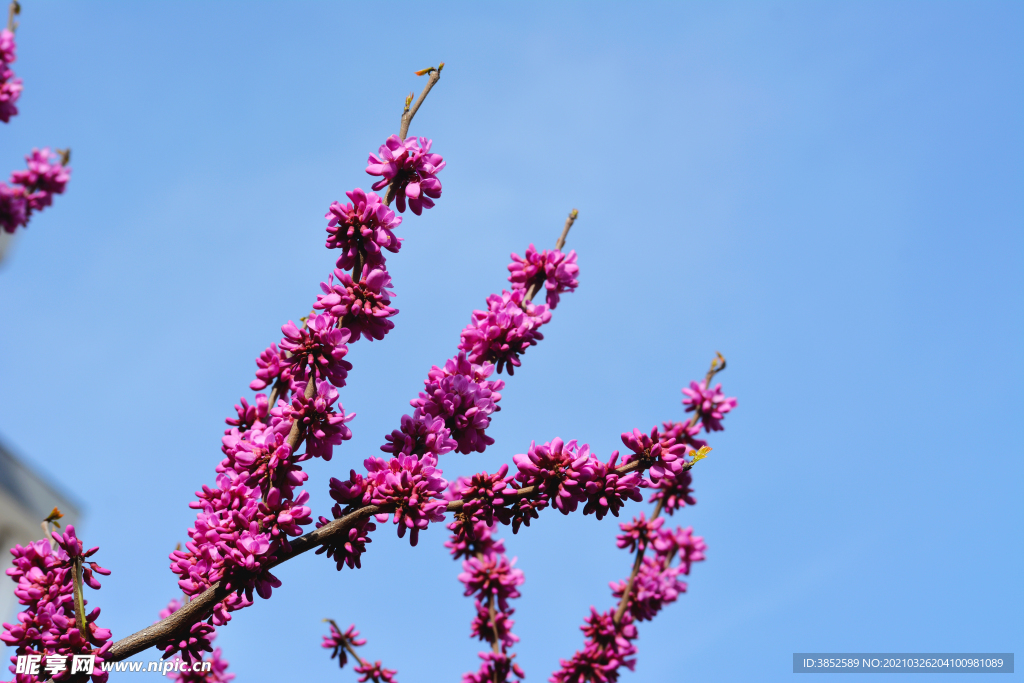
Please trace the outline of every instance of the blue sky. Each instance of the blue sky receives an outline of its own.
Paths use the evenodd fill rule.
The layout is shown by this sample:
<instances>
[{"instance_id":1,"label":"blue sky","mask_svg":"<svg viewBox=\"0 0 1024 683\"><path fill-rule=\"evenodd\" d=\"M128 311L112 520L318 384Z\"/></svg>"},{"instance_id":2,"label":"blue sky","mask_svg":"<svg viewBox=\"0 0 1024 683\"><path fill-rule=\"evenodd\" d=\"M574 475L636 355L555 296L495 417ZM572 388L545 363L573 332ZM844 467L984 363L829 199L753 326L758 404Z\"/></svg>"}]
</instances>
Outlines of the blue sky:
<instances>
[{"instance_id":1,"label":"blue sky","mask_svg":"<svg viewBox=\"0 0 1024 683\"><path fill-rule=\"evenodd\" d=\"M0 167L15 169L32 146L71 146L74 171L68 192L20 234L0 272L0 435L28 460L85 503L84 538L113 573L93 600L117 638L146 626L177 591L166 557L191 524L190 493L213 479L223 421L253 376L255 358L287 320L304 315L334 261L324 247L323 212L349 188L369 186L365 156L396 130L403 97L422 83L411 71L445 60L444 74L410 131L430 137L447 162L438 207L402 225L403 251L389 261L401 314L386 341L352 347L353 373L341 396L355 435L330 461L308 467L314 512L327 513L327 481L375 454L430 368L452 354L471 311L504 285L509 252L552 244L570 207L581 210L568 244L579 252L580 280L506 389L486 455L445 457L446 477L495 468L536 441L577 437L604 455L619 446L618 433L682 417L679 388L702 373L716 350L726 354L725 390L740 401L694 476L698 504L675 519L706 538L709 558L689 576L689 592L640 631L636 681L789 680L792 652L1024 652L1022 369L1024 266L1024 8L1018 3L294 4L26 3L18 36L21 114L2 131ZM318 646L325 616L357 625L369 642L362 653L400 671L399 680L452 681L477 666L478 644L467 640L472 611L435 527L412 549L389 527L378 529L361 571L337 573L322 557L304 557L279 569L285 586L237 617L218 639L240 682L292 678L351 681ZM530 681L542 681L583 642L578 627L590 607L611 605L607 582L627 575L630 559L615 547L615 523L550 513L506 543L527 576L516 611L517 653Z\"/></svg>"}]
</instances>

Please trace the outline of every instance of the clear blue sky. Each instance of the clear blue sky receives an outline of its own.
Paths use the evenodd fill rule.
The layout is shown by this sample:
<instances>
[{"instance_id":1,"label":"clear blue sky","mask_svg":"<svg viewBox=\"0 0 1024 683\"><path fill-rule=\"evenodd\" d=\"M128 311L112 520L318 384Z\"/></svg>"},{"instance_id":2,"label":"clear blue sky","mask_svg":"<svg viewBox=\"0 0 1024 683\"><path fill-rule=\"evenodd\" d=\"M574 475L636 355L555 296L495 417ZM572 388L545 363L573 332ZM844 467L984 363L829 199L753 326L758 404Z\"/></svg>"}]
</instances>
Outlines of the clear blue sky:
<instances>
[{"instance_id":1,"label":"clear blue sky","mask_svg":"<svg viewBox=\"0 0 1024 683\"><path fill-rule=\"evenodd\" d=\"M0 273L0 432L25 458L85 503L84 537L113 572L93 601L118 638L149 624L177 589L166 558L192 521L191 492L213 479L223 421L253 376L255 356L308 308L334 259L323 247L325 208L350 188L369 185L365 157L396 129L403 97L422 83L411 71L445 60L445 74L412 126L448 160L438 208L406 220L402 253L389 260L401 312L387 341L353 347L354 370L341 396L355 434L330 463L311 463L309 488L317 515L328 510L327 480L360 465L397 423L431 365L450 357L472 309L504 284L509 252L553 242L570 207L581 211L568 245L578 250L582 281L508 384L487 455L445 457L446 476L495 468L536 441L575 437L607 455L622 431L682 417L679 388L703 372L716 349L730 361L722 381L740 403L694 476L698 505L676 518L707 538L708 560L693 570L689 593L640 630L638 668L623 681L789 681L793 651L1024 652L1022 371L1024 256L1024 5L1019 3L297 4L46 3L27 1L19 34L20 115L1 131L0 167L14 169L33 146L72 146L74 171L68 192L21 234ZM240 682L292 679L350 681L318 646L325 616L356 625L370 641L363 654L399 670L401 681L452 681L477 666L478 644L467 640L472 611L436 526L411 550L390 526L377 532L361 571L337 573L323 557L305 556L278 571L285 586L237 617L218 639ZM589 606L611 605L607 582L626 575L631 560L614 546L615 524L550 513L507 543L527 577L515 616L519 658L531 682L542 681L583 642L578 627Z\"/></svg>"}]
</instances>

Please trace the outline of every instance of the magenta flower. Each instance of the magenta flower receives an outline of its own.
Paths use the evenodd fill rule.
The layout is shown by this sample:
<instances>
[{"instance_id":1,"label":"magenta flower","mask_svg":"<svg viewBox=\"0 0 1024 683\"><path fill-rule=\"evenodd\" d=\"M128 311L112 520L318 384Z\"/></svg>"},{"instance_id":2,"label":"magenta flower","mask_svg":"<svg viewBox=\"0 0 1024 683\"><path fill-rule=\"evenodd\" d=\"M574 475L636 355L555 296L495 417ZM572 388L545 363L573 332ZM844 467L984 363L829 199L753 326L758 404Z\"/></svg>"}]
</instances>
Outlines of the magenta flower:
<instances>
[{"instance_id":1,"label":"magenta flower","mask_svg":"<svg viewBox=\"0 0 1024 683\"><path fill-rule=\"evenodd\" d=\"M506 499L504 494L512 478L506 478L508 470L507 464L503 464L496 473L492 475L485 472L475 474L471 478L461 477L452 483L445 495L447 500L461 500L465 503L459 512L463 520L461 527L471 527L480 522L489 527L494 524L496 513L499 520L507 524L509 520L506 509L502 507ZM455 526L449 526L455 532Z\"/></svg>"},{"instance_id":2,"label":"magenta flower","mask_svg":"<svg viewBox=\"0 0 1024 683\"><path fill-rule=\"evenodd\" d=\"M291 368L287 356L283 350L279 350L276 344L272 343L256 360L258 368L256 375L257 379L250 383L250 389L257 391L265 388L279 378L290 389L292 378Z\"/></svg>"},{"instance_id":3,"label":"magenta flower","mask_svg":"<svg viewBox=\"0 0 1024 683\"><path fill-rule=\"evenodd\" d=\"M425 390L409 403L427 417L443 419L457 445L457 453L484 452L486 447L495 441L484 433L490 422L490 415L500 409L497 404L501 397L500 390L505 386L502 380L491 381L486 379L492 374L494 366L490 364L477 365L470 362L463 352L458 357L448 360L443 368L433 367L425 381Z\"/></svg>"},{"instance_id":4,"label":"magenta flower","mask_svg":"<svg viewBox=\"0 0 1024 683\"><path fill-rule=\"evenodd\" d=\"M325 217L329 219L327 229L328 235L326 247L330 249L341 249L342 253L337 262L337 269L351 270L358 259L363 263L378 267L384 263L383 249L397 254L401 246L401 241L392 231L402 223L402 217L396 217L393 211L385 205L379 196L373 193L368 194L358 188L346 193L352 203L343 204L336 202L332 203Z\"/></svg>"},{"instance_id":5,"label":"magenta flower","mask_svg":"<svg viewBox=\"0 0 1024 683\"><path fill-rule=\"evenodd\" d=\"M80 632L74 611L74 562L82 561L84 568L83 583L93 589L101 587L94 574L109 575L109 571L86 559L97 553L97 547L86 551L70 524L63 533L51 533L55 549L45 539L23 546L17 545L11 549L13 560L7 573L17 585L13 593L25 609L19 613L15 624L4 623L0 641L15 649L15 656L29 654L58 655L66 658L77 654L96 655L96 666L91 674L94 683L105 683L108 675L99 667L111 645L111 632L95 624L101 612L98 608L84 615L85 630ZM35 682L35 676L15 675L17 683ZM68 680L70 672L54 675L54 680ZM13 665L10 670L13 675L16 669Z\"/></svg>"},{"instance_id":6,"label":"magenta flower","mask_svg":"<svg viewBox=\"0 0 1024 683\"><path fill-rule=\"evenodd\" d=\"M688 422L662 422L662 428L659 432L659 440L663 448L668 449L675 445L683 444L686 454L693 450L697 450L708 445L706 441L695 438L701 429L700 422L692 425Z\"/></svg>"},{"instance_id":7,"label":"magenta flower","mask_svg":"<svg viewBox=\"0 0 1024 683\"><path fill-rule=\"evenodd\" d=\"M339 667L343 669L348 660L348 654L346 646L353 647L359 647L366 644L366 639L359 639L359 631L356 631L353 624L346 631L342 632L332 620L329 623L330 631L330 635L324 636L322 647L328 649L332 649L331 658L337 658L339 661Z\"/></svg>"},{"instance_id":8,"label":"magenta flower","mask_svg":"<svg viewBox=\"0 0 1024 683\"><path fill-rule=\"evenodd\" d=\"M587 502L584 508L584 515L595 514L600 521L609 511L616 517L627 499L642 502L643 498L639 488L648 486L639 470L623 474L616 472L619 451L614 451L607 463L593 462L593 473L587 485Z\"/></svg>"},{"instance_id":9,"label":"magenta flower","mask_svg":"<svg viewBox=\"0 0 1024 683\"><path fill-rule=\"evenodd\" d=\"M370 532L376 530L376 525L369 519L364 519L359 521L347 530L342 538L334 538L317 548L316 554L323 554L335 560L337 570L340 571L346 566L354 569L361 568L361 556L366 550L366 544L373 542L369 537ZM337 504L331 509L335 520L344 516L341 506ZM326 517L321 516L315 527L319 528L330 522ZM338 480L331 478L332 485Z\"/></svg>"},{"instance_id":10,"label":"magenta flower","mask_svg":"<svg viewBox=\"0 0 1024 683\"><path fill-rule=\"evenodd\" d=\"M394 522L398 527L398 537L403 538L406 530L410 528L410 544L417 545L419 531L426 528L430 522L443 522L446 503L443 499L443 494L448 482L441 477L442 471L436 468L437 459L430 455L424 455L421 459L411 455L398 455L387 461L379 458L369 458L363 462L367 470L367 493L373 505L394 506ZM388 513L376 515L379 522L387 521Z\"/></svg>"},{"instance_id":11,"label":"magenta flower","mask_svg":"<svg viewBox=\"0 0 1024 683\"><path fill-rule=\"evenodd\" d=\"M444 544L449 550L454 559L467 558L477 556L492 558L505 553L504 540L494 538L495 526L481 521L475 521L460 512L456 514L456 520L446 528L454 532ZM446 497L450 496L451 490L446 493Z\"/></svg>"},{"instance_id":12,"label":"magenta flower","mask_svg":"<svg viewBox=\"0 0 1024 683\"><path fill-rule=\"evenodd\" d=\"M29 212L28 201L24 188L18 187L11 187L0 181L0 225L6 233L13 233L16 229L27 225ZM2 99L0 99L0 112L2 112Z\"/></svg>"},{"instance_id":13,"label":"magenta flower","mask_svg":"<svg viewBox=\"0 0 1024 683\"><path fill-rule=\"evenodd\" d=\"M372 680L376 683L397 683L394 677L398 671L383 668L380 659L373 663L365 662L354 668L355 673L362 675L358 680L359 683L365 683Z\"/></svg>"},{"instance_id":14,"label":"magenta flower","mask_svg":"<svg viewBox=\"0 0 1024 683\"><path fill-rule=\"evenodd\" d=\"M488 557L470 557L463 562L463 572L457 577L465 586L465 596L476 595L479 600L486 600L493 595L499 610L506 612L510 609L507 600L521 597L517 587L525 582L523 571L514 568L515 559L510 561L504 554Z\"/></svg>"},{"instance_id":15,"label":"magenta flower","mask_svg":"<svg viewBox=\"0 0 1024 683\"><path fill-rule=\"evenodd\" d=\"M653 539L652 545L657 555L666 565L678 557L681 574L689 575L692 563L705 560L706 543L702 537L694 536L692 527L683 528L678 527L674 530L659 530Z\"/></svg>"},{"instance_id":16,"label":"magenta flower","mask_svg":"<svg viewBox=\"0 0 1024 683\"><path fill-rule=\"evenodd\" d=\"M660 558L645 557L634 582L628 608L633 618L639 621L652 620L664 606L677 600L678 596L687 590L687 584L677 578L681 572L680 567L666 567ZM610 583L615 598L622 598L628 581Z\"/></svg>"},{"instance_id":17,"label":"magenta flower","mask_svg":"<svg viewBox=\"0 0 1024 683\"><path fill-rule=\"evenodd\" d=\"M48 147L41 150L35 148L30 155L26 156L27 170L13 172L11 176L11 182L24 187L29 194L30 208L36 211L52 204L52 195L63 193L69 180L71 169L62 165L59 156L53 154Z\"/></svg>"},{"instance_id":18,"label":"magenta flower","mask_svg":"<svg viewBox=\"0 0 1024 683\"><path fill-rule=\"evenodd\" d=\"M343 406L338 403L336 412L334 407L339 395L337 390L329 381L318 381L316 393L309 399L304 396L305 382L296 382L291 407L281 411L281 415L302 425L306 436L306 451L308 455L329 461L333 456L333 448L344 441L352 438L352 433L345 423L350 421L355 417L355 413L345 414Z\"/></svg>"},{"instance_id":19,"label":"magenta flower","mask_svg":"<svg viewBox=\"0 0 1024 683\"><path fill-rule=\"evenodd\" d=\"M343 359L348 351L349 331L344 328L336 329L336 318L327 314L309 316L305 328L300 329L290 321L281 328L284 336L280 344L282 352L287 352L292 355L282 358L282 363L291 366L296 379L309 379L311 373L318 379L325 379L338 388L345 386L348 371L352 369L351 363Z\"/></svg>"},{"instance_id":20,"label":"magenta flower","mask_svg":"<svg viewBox=\"0 0 1024 683\"><path fill-rule=\"evenodd\" d=\"M631 642L638 637L637 631L628 612L622 622L616 626L613 619L614 609L604 613L599 613L591 606L591 615L585 619L585 624L581 628L586 638L586 643L582 651L577 651L570 660L560 660L561 668L548 679L550 683L613 683L618 680L620 667L634 670L636 649Z\"/></svg>"},{"instance_id":21,"label":"magenta flower","mask_svg":"<svg viewBox=\"0 0 1024 683\"><path fill-rule=\"evenodd\" d=\"M736 398L726 398L722 392L720 383L708 391L706 379L700 382L691 381L689 388L682 389L682 393L688 397L681 402L687 407L686 412L696 411L706 431L723 431L720 420L738 404Z\"/></svg>"},{"instance_id":22,"label":"magenta flower","mask_svg":"<svg viewBox=\"0 0 1024 683\"><path fill-rule=\"evenodd\" d=\"M520 257L516 254L511 254L512 262L508 267L510 274L509 280L514 290L526 290L532 285L543 286L547 289L546 302L551 311L555 309L560 300L560 294L574 292L578 284L577 276L579 271L575 250L565 254L558 250L545 250L538 253L533 244L530 244L524 257Z\"/></svg>"},{"instance_id":23,"label":"magenta flower","mask_svg":"<svg viewBox=\"0 0 1024 683\"><path fill-rule=\"evenodd\" d=\"M656 489L649 499L649 502L663 501L663 510L671 516L677 510L689 505L694 505L698 502L692 495L692 473L688 470L681 470L666 476L659 478L655 485Z\"/></svg>"},{"instance_id":24,"label":"magenta flower","mask_svg":"<svg viewBox=\"0 0 1024 683\"><path fill-rule=\"evenodd\" d=\"M545 305L535 306L525 300L525 290L514 290L513 292L503 291L501 295L492 295L487 298L488 311L473 311L470 324L462 331L459 349L466 352L471 363L494 363L499 373L506 367L510 376L520 364L519 356L530 346L536 345L544 337L538 330L543 325L550 321L551 314Z\"/></svg>"},{"instance_id":25,"label":"magenta flower","mask_svg":"<svg viewBox=\"0 0 1024 683\"><path fill-rule=\"evenodd\" d=\"M635 517L631 522L619 524L623 533L617 536L617 546L634 553L638 548L646 549L652 539L664 523L664 518L659 518L647 520L642 511L639 517Z\"/></svg>"},{"instance_id":26,"label":"magenta flower","mask_svg":"<svg viewBox=\"0 0 1024 683\"><path fill-rule=\"evenodd\" d=\"M351 336L350 342L358 341L361 336L370 341L381 340L395 325L389 318L397 314L399 310L389 306L395 293L386 289L392 286L390 275L382 268L371 269L367 264L363 269L359 282L354 282L350 274L341 269L336 269L326 283L319 284L324 294L318 296L313 308L325 311L336 318L339 326L350 330ZM334 282L336 276L339 282Z\"/></svg>"},{"instance_id":27,"label":"magenta flower","mask_svg":"<svg viewBox=\"0 0 1024 683\"><path fill-rule=\"evenodd\" d=\"M576 510L579 503L587 501L587 486L594 478L600 464L590 453L588 444L578 447L576 439L565 443L560 438L556 438L538 447L533 441L527 454L516 454L513 459L519 470L515 477L518 487L536 486L539 493L564 515Z\"/></svg>"},{"instance_id":28,"label":"magenta flower","mask_svg":"<svg viewBox=\"0 0 1024 683\"><path fill-rule=\"evenodd\" d=\"M451 438L451 431L445 425L444 419L423 414L418 408L412 416L402 415L400 428L385 436L386 443L380 447L381 451L397 454L421 456L429 453L437 457L457 448L457 442Z\"/></svg>"},{"instance_id":29,"label":"magenta flower","mask_svg":"<svg viewBox=\"0 0 1024 683\"><path fill-rule=\"evenodd\" d=\"M525 678L525 674L514 660L515 655L510 656L503 652L484 651L478 654L482 662L479 671L464 674L460 683L509 683L510 673L520 679Z\"/></svg>"},{"instance_id":30,"label":"magenta flower","mask_svg":"<svg viewBox=\"0 0 1024 683\"><path fill-rule=\"evenodd\" d=\"M237 416L236 418L226 418L224 423L245 430L251 429L259 422L265 421L269 414L270 409L268 399L265 394L260 393L256 395L254 404L250 405L244 397L240 399L240 404L234 406ZM228 434L230 430L224 433Z\"/></svg>"},{"instance_id":31,"label":"magenta flower","mask_svg":"<svg viewBox=\"0 0 1024 683\"><path fill-rule=\"evenodd\" d=\"M13 72L0 66L0 121L7 123L10 119L18 114L16 103L23 89L22 79L13 78Z\"/></svg>"},{"instance_id":32,"label":"magenta flower","mask_svg":"<svg viewBox=\"0 0 1024 683\"><path fill-rule=\"evenodd\" d=\"M413 214L420 215L424 208L431 208L435 205L432 200L441 197L441 183L435 176L445 167L445 163L440 155L430 152L432 141L423 137L409 137L403 142L395 135L391 135L379 149L378 155L370 154L368 159L367 174L383 177L371 187L378 192L389 185L393 185L398 211L405 212L407 197Z\"/></svg>"},{"instance_id":33,"label":"magenta flower","mask_svg":"<svg viewBox=\"0 0 1024 683\"><path fill-rule=\"evenodd\" d=\"M16 45L14 33L6 27L0 30L0 62L5 64L10 64L16 61Z\"/></svg>"}]
</instances>

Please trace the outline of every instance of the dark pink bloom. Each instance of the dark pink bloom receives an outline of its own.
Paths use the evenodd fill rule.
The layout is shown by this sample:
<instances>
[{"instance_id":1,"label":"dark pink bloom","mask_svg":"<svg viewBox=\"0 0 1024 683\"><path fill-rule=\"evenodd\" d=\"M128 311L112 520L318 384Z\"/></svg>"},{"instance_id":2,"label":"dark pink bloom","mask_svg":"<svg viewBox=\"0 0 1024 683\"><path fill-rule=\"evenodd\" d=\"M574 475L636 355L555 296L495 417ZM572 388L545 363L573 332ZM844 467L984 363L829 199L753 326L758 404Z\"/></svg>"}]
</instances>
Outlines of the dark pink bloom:
<instances>
[{"instance_id":1,"label":"dark pink bloom","mask_svg":"<svg viewBox=\"0 0 1024 683\"><path fill-rule=\"evenodd\" d=\"M406 529L410 529L410 544L417 545L419 531L426 528L430 522L443 522L446 505L442 495L449 483L441 477L442 471L436 468L437 459L428 454L420 458L410 455L401 455L393 457L388 461L378 458L369 458L363 462L367 470L367 493L363 496L369 496L369 504L395 506L394 522L398 527L398 537L404 537ZM387 522L388 513L377 515L377 521Z\"/></svg>"},{"instance_id":2,"label":"dark pink bloom","mask_svg":"<svg viewBox=\"0 0 1024 683\"><path fill-rule=\"evenodd\" d=\"M409 403L424 415L433 418L441 418L458 445L456 449L460 453L483 452L487 446L493 443L493 439L484 433L490 423L490 415L500 409L497 404L501 397L500 390L505 386L502 380L491 381L486 379L492 374L494 366L490 364L477 365L470 362L463 352L458 357L448 360L443 368L433 366L425 383L425 390Z\"/></svg>"},{"instance_id":3,"label":"dark pink bloom","mask_svg":"<svg viewBox=\"0 0 1024 683\"><path fill-rule=\"evenodd\" d=\"M576 652L570 660L560 660L561 668L548 679L550 683L613 683L618 680L620 667L634 670L636 649L632 643L638 636L637 631L628 612L622 622L616 626L613 619L614 609L600 614L591 606L591 613L581 628L586 638L584 649Z\"/></svg>"},{"instance_id":4,"label":"dark pink bloom","mask_svg":"<svg viewBox=\"0 0 1024 683\"><path fill-rule=\"evenodd\" d=\"M336 329L336 319L328 314L310 316L307 320L306 326L300 329L292 321L281 327L284 337L280 344L282 352L287 352L292 355L282 358L282 363L291 366L295 379L309 379L310 375L321 380L325 379L338 388L345 386L348 371L352 369L351 363L343 359L348 351L349 331L344 328Z\"/></svg>"},{"instance_id":5,"label":"dark pink bloom","mask_svg":"<svg viewBox=\"0 0 1024 683\"><path fill-rule=\"evenodd\" d=\"M256 360L258 368L256 375L257 379L250 383L250 389L257 391L265 388L279 378L285 383L286 388L290 388L292 379L291 367L287 360L287 356L283 350L279 350L276 344L272 343Z\"/></svg>"},{"instance_id":6,"label":"dark pink bloom","mask_svg":"<svg viewBox=\"0 0 1024 683\"><path fill-rule=\"evenodd\" d=\"M664 518L647 520L642 511L639 517L635 517L631 522L619 524L623 533L617 536L617 546L634 553L638 548L646 549L653 537L665 522Z\"/></svg>"},{"instance_id":7,"label":"dark pink bloom","mask_svg":"<svg viewBox=\"0 0 1024 683\"><path fill-rule=\"evenodd\" d=\"M679 567L666 567L660 557L645 557L634 582L628 608L633 618L639 621L651 620L667 604L674 602L687 588L687 584L677 579L681 571ZM610 583L615 598L621 598L628 581Z\"/></svg>"},{"instance_id":8,"label":"dark pink bloom","mask_svg":"<svg viewBox=\"0 0 1024 683\"><path fill-rule=\"evenodd\" d=\"M14 33L6 27L0 30L0 62L6 64L10 64L16 61L16 43Z\"/></svg>"},{"instance_id":9,"label":"dark pink bloom","mask_svg":"<svg viewBox=\"0 0 1024 683\"><path fill-rule=\"evenodd\" d=\"M496 606L503 611L509 611L507 600L522 597L517 588L524 583L523 571L514 568L515 559L510 561L504 554L487 557L470 557L463 562L463 572L457 577L465 586L465 596L476 595L478 599L485 601L492 595L496 601Z\"/></svg>"},{"instance_id":10,"label":"dark pink bloom","mask_svg":"<svg viewBox=\"0 0 1024 683\"><path fill-rule=\"evenodd\" d=\"M584 508L584 515L595 513L599 521L610 511L616 517L627 499L642 502L643 498L639 489L648 486L640 472L635 470L621 475L616 470L619 451L614 451L607 463L593 462L593 473L587 485L587 502Z\"/></svg>"},{"instance_id":11,"label":"dark pink bloom","mask_svg":"<svg viewBox=\"0 0 1024 683\"><path fill-rule=\"evenodd\" d=\"M366 640L358 638L359 632L355 630L354 625L351 625L346 631L342 632L333 621L329 622L330 634L324 637L322 647L328 649L332 649L331 658L337 658L339 661L339 667L343 669L348 660L348 654L346 646L353 647L359 647L366 644Z\"/></svg>"},{"instance_id":12,"label":"dark pink bloom","mask_svg":"<svg viewBox=\"0 0 1024 683\"><path fill-rule=\"evenodd\" d=\"M460 683L509 683L509 676L513 675L520 679L525 678L525 674L514 660L515 655L510 656L503 652L497 653L490 651L485 651L478 654L482 662L479 671L464 674Z\"/></svg>"},{"instance_id":13,"label":"dark pink bloom","mask_svg":"<svg viewBox=\"0 0 1024 683\"><path fill-rule=\"evenodd\" d=\"M471 363L494 363L499 373L505 368L511 376L520 364L519 356L530 346L536 345L544 336L538 331L542 325L550 321L550 311L543 305L535 306L525 300L525 290L514 290L513 292L503 291L501 295L492 295L487 298L488 309L484 311L474 311L469 325L462 331L459 349L466 352Z\"/></svg>"},{"instance_id":14,"label":"dark pink bloom","mask_svg":"<svg viewBox=\"0 0 1024 683\"><path fill-rule=\"evenodd\" d=\"M383 249L397 254L401 246L401 241L392 231L402 223L402 218L396 216L392 210L385 205L379 196L373 193L368 194L358 188L346 193L352 203L333 202L325 216L329 220L327 228L328 235L326 247L342 249L342 253L337 262L337 269L351 270L359 257L363 263L375 266L384 264Z\"/></svg>"},{"instance_id":15,"label":"dark pink bloom","mask_svg":"<svg viewBox=\"0 0 1024 683\"><path fill-rule=\"evenodd\" d=\"M25 609L19 613L15 624L4 623L0 641L14 649L10 670L16 683L35 683L37 677L17 673L14 664L18 655L32 654L70 656L81 654L96 655L96 666L90 676L94 683L105 683L108 675L99 668L111 644L111 632L96 625L101 610L95 609L85 615L86 631L80 631L74 614L74 562L81 561L84 567L83 584L97 590L100 586L94 574L109 575L109 571L86 559L97 553L97 547L86 551L70 524L63 533L51 533L56 549L45 539L23 546L17 545L11 549L13 560L7 573L17 585L13 593ZM64 671L53 676L54 681L67 681L71 672Z\"/></svg>"},{"instance_id":16,"label":"dark pink bloom","mask_svg":"<svg viewBox=\"0 0 1024 683\"><path fill-rule=\"evenodd\" d=\"M518 487L536 486L544 500L549 500L553 506L564 514L575 511L579 503L587 501L587 486L594 478L600 464L590 453L588 444L578 447L576 439L565 443L558 437L539 446L532 442L528 453L515 455L513 459L519 470L515 477Z\"/></svg>"},{"instance_id":17,"label":"dark pink bloom","mask_svg":"<svg viewBox=\"0 0 1024 683\"><path fill-rule=\"evenodd\" d=\"M69 180L71 169L63 166L58 155L52 153L48 147L41 150L35 148L30 155L26 156L27 170L13 172L11 176L11 182L24 187L29 194L30 208L36 211L52 204L52 195L63 193Z\"/></svg>"},{"instance_id":18,"label":"dark pink bloom","mask_svg":"<svg viewBox=\"0 0 1024 683\"><path fill-rule=\"evenodd\" d=\"M359 282L354 282L351 275L342 269L336 269L326 283L319 284L324 294L318 295L313 308L325 311L336 318L339 326L348 329L351 334L350 344L358 340L362 336L371 341L375 339L380 340L394 327L394 323L388 319L398 313L398 309L390 307L391 298L395 293L386 289L392 286L390 275L382 267L373 269L367 264L363 269Z\"/></svg>"},{"instance_id":19,"label":"dark pink bloom","mask_svg":"<svg viewBox=\"0 0 1024 683\"><path fill-rule=\"evenodd\" d=\"M688 397L681 402L687 407L686 412L697 412L706 431L720 431L724 429L720 422L724 415L736 407L737 403L737 398L726 398L722 392L720 383L708 391L706 379L700 382L691 381L689 388L682 389L682 393Z\"/></svg>"},{"instance_id":20,"label":"dark pink bloom","mask_svg":"<svg viewBox=\"0 0 1024 683\"><path fill-rule=\"evenodd\" d=\"M281 416L298 422L304 428L307 454L328 461L333 457L333 448L344 441L352 438L352 433L345 423L355 418L355 413L345 414L343 405L338 403L336 412L334 405L339 395L337 390L329 381L317 381L317 391L308 400L304 394L306 382L296 382L291 406L281 411ZM278 413L276 408L271 414Z\"/></svg>"},{"instance_id":21,"label":"dark pink bloom","mask_svg":"<svg viewBox=\"0 0 1024 683\"><path fill-rule=\"evenodd\" d=\"M366 544L373 542L369 537L370 532L376 530L376 526L371 519L364 519L359 521L347 530L342 538L335 537L317 549L315 554L324 554L329 558L333 558L339 571L346 566L350 568L361 568L361 556L366 550ZM343 517L341 506L336 504L332 509L334 520ZM331 521L322 515L316 525L318 529ZM332 483L338 480L332 479Z\"/></svg>"},{"instance_id":22,"label":"dark pink bloom","mask_svg":"<svg viewBox=\"0 0 1024 683\"><path fill-rule=\"evenodd\" d=\"M379 149L378 155L370 154L368 159L367 174L383 177L371 187L378 191L390 185L394 187L397 208L401 212L405 211L407 197L413 214L420 215L424 208L432 208L435 203L431 200L441 197L441 184L435 175L445 167L445 163L440 155L430 152L432 141L423 137L409 137L403 142L395 135L391 135Z\"/></svg>"},{"instance_id":23,"label":"dark pink bloom","mask_svg":"<svg viewBox=\"0 0 1024 683\"><path fill-rule=\"evenodd\" d=\"M578 284L577 276L579 271L575 250L565 254L558 250L545 250L538 253L533 244L530 244L524 258L513 253L511 257L513 261L508 267L510 274L509 281L514 289L526 290L532 285L542 285L547 289L546 300L549 309L554 310L560 300L560 294L574 292Z\"/></svg>"},{"instance_id":24,"label":"dark pink bloom","mask_svg":"<svg viewBox=\"0 0 1024 683\"><path fill-rule=\"evenodd\" d=\"M674 530L659 530L653 540L652 545L657 555L667 564L678 558L680 571L685 575L689 575L693 563L705 560L706 543L702 537L694 536L692 527L683 528L678 527Z\"/></svg>"},{"instance_id":25,"label":"dark pink bloom","mask_svg":"<svg viewBox=\"0 0 1024 683\"><path fill-rule=\"evenodd\" d=\"M692 473L688 470L682 470L667 476L661 477L655 485L656 489L648 501L655 502L663 499L663 509L665 513L671 515L677 510L688 505L695 505L697 501L692 495Z\"/></svg>"},{"instance_id":26,"label":"dark pink bloom","mask_svg":"<svg viewBox=\"0 0 1024 683\"><path fill-rule=\"evenodd\" d=\"M13 233L16 229L27 225L29 212L28 201L24 188L18 187L11 187L0 181L0 226L6 233ZM0 110L2 110L2 102L0 102Z\"/></svg>"},{"instance_id":27,"label":"dark pink bloom","mask_svg":"<svg viewBox=\"0 0 1024 683\"><path fill-rule=\"evenodd\" d=\"M445 425L444 419L423 414L418 408L412 416L402 415L400 429L393 430L391 434L385 436L386 443L379 448L383 451L389 453L421 456L428 453L438 457L457 448L457 442L451 438L451 431Z\"/></svg>"}]
</instances>

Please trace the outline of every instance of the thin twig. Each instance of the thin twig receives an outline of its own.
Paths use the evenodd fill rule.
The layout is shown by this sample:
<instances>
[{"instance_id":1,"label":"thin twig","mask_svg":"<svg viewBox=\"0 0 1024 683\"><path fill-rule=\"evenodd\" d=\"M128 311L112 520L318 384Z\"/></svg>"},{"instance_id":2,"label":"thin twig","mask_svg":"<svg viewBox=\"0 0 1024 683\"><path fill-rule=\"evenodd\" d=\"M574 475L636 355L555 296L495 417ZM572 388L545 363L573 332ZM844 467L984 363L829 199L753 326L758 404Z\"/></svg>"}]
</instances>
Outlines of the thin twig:
<instances>
[{"instance_id":1,"label":"thin twig","mask_svg":"<svg viewBox=\"0 0 1024 683\"><path fill-rule=\"evenodd\" d=\"M13 33L17 30L19 22L15 21L15 17L20 14L21 8L19 2L16 0L12 0L12 1L9 7L9 13L8 17L7 28Z\"/></svg>"}]
</instances>

